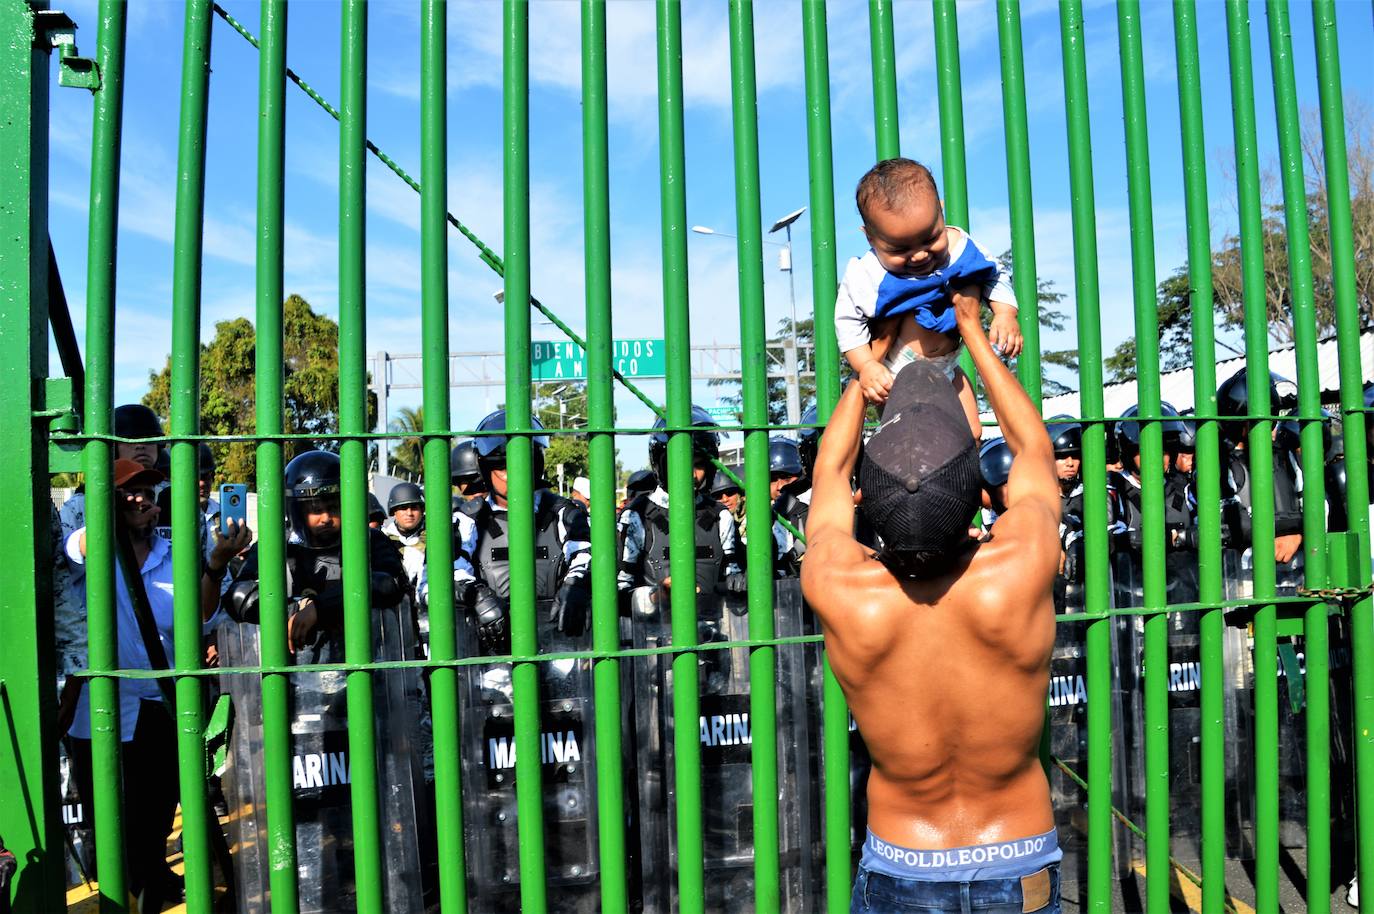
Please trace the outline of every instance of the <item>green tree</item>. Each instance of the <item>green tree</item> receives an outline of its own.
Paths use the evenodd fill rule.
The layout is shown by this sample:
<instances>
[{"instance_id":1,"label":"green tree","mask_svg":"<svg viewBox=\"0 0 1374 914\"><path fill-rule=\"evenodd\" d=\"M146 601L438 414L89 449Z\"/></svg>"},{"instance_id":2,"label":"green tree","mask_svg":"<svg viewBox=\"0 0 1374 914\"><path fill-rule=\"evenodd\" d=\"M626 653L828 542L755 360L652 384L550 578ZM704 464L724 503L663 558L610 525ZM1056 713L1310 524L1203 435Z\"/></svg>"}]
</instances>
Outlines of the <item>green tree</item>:
<instances>
[{"instance_id":1,"label":"green tree","mask_svg":"<svg viewBox=\"0 0 1374 914\"><path fill-rule=\"evenodd\" d=\"M1374 125L1368 108L1358 102L1348 107L1346 130L1354 248L1356 298L1362 328L1374 323ZM1318 336L1332 335L1335 328L1331 241L1327 220L1326 176L1319 119L1313 110L1304 113L1301 139L1306 183L1306 214ZM1289 278L1287 233L1281 186L1270 172L1262 183L1262 230L1260 244L1268 325L1271 338L1280 345L1293 342L1292 291ZM1159 284L1157 296L1160 326L1161 368L1169 370L1191 365L1191 289L1186 265ZM1212 251L1211 266L1215 315L1224 329L1240 328L1244 320L1240 237L1228 233ZM1111 382L1133 380L1136 373L1136 340L1132 338L1122 342L1104 362Z\"/></svg>"},{"instance_id":2,"label":"green tree","mask_svg":"<svg viewBox=\"0 0 1374 914\"><path fill-rule=\"evenodd\" d=\"M546 429L586 428L588 421L588 398L586 382L565 382L561 383L534 384L533 414ZM563 465L563 475L567 485L578 475L587 475L589 466L589 444L585 435L552 434L545 455L546 476L557 482L557 466Z\"/></svg>"},{"instance_id":3,"label":"green tree","mask_svg":"<svg viewBox=\"0 0 1374 914\"><path fill-rule=\"evenodd\" d=\"M305 298L292 294L283 305L284 367L284 425L286 433L326 436L338 429L338 324L331 319L312 310ZM245 317L216 323L214 339L201 346L201 433L209 435L252 435L255 431L255 329ZM251 442L213 443L219 479L256 485L255 445ZM169 413L171 381L170 357L161 372L149 372L149 390L142 401L165 419ZM316 445L305 441L291 441L285 447L286 460ZM368 423L376 423L376 399L368 394ZM336 440L318 445L337 451Z\"/></svg>"},{"instance_id":4,"label":"green tree","mask_svg":"<svg viewBox=\"0 0 1374 914\"><path fill-rule=\"evenodd\" d=\"M402 471L413 478L419 478L423 472L423 438L419 436L423 430L424 420L423 407L401 407L396 418L390 421L388 429L391 433L407 436L400 442L391 448L391 460L396 470Z\"/></svg>"}]
</instances>

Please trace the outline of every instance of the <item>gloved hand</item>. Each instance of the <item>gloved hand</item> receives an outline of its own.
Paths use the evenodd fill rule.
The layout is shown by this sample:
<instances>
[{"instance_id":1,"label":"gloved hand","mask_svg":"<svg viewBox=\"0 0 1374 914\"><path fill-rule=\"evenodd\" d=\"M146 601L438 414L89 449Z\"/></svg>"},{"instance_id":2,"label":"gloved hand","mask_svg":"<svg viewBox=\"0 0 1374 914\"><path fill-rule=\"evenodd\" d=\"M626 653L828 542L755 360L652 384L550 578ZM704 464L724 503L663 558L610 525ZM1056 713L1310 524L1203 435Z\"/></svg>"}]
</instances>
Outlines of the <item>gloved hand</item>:
<instances>
[{"instance_id":1,"label":"gloved hand","mask_svg":"<svg viewBox=\"0 0 1374 914\"><path fill-rule=\"evenodd\" d=\"M747 575L741 572L726 575L717 585L717 592L725 594L744 594L747 590Z\"/></svg>"},{"instance_id":2,"label":"gloved hand","mask_svg":"<svg viewBox=\"0 0 1374 914\"><path fill-rule=\"evenodd\" d=\"M468 607L474 615L478 630L479 645L485 654L506 654L510 652L509 610L507 604L483 582L469 580L455 586L455 596L457 601Z\"/></svg>"},{"instance_id":3,"label":"gloved hand","mask_svg":"<svg viewBox=\"0 0 1374 914\"><path fill-rule=\"evenodd\" d=\"M589 583L585 575L572 580L566 580L555 596L549 618L559 632L574 637L584 633L591 605L591 597Z\"/></svg>"}]
</instances>

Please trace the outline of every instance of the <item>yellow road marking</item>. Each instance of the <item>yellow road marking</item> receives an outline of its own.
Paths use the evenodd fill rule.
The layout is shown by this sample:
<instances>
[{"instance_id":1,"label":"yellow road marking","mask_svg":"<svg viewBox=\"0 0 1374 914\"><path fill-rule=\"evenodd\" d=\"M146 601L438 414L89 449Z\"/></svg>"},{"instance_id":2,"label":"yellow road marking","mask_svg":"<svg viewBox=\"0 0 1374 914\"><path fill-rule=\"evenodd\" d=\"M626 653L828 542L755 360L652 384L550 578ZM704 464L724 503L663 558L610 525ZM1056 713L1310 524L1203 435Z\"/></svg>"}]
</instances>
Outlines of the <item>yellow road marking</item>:
<instances>
[{"instance_id":1,"label":"yellow road marking","mask_svg":"<svg viewBox=\"0 0 1374 914\"><path fill-rule=\"evenodd\" d=\"M1171 882L1171 894L1183 901L1192 912L1202 913L1202 893L1200 888L1187 877L1178 865L1174 863L1175 877ZM1238 914L1256 914L1255 909L1229 894L1226 898ZM1132 867L1143 880L1146 875L1146 869L1143 863L1137 861Z\"/></svg>"}]
</instances>

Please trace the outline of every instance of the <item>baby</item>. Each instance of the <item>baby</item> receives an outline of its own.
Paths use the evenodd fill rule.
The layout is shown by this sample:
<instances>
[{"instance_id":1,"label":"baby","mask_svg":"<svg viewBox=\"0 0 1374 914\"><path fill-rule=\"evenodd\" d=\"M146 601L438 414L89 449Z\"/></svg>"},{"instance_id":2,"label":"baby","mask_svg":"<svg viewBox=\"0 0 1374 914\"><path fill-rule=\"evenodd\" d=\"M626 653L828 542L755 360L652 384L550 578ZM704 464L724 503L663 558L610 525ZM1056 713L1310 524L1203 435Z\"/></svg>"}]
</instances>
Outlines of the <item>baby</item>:
<instances>
[{"instance_id":1,"label":"baby","mask_svg":"<svg viewBox=\"0 0 1374 914\"><path fill-rule=\"evenodd\" d=\"M931 173L925 166L904 157L880 161L859 182L855 197L870 251L849 261L839 289L834 317L839 347L857 374L866 400L879 406L885 402L896 372L916 358L936 361L954 385L976 441L982 435L974 391L957 364L961 343L955 326L954 297L964 295L988 299L993 315L988 338L1003 357L1014 357L1021 351L1022 339L1017 321L1017 305L1008 274L964 230L945 224L941 201Z\"/></svg>"}]
</instances>

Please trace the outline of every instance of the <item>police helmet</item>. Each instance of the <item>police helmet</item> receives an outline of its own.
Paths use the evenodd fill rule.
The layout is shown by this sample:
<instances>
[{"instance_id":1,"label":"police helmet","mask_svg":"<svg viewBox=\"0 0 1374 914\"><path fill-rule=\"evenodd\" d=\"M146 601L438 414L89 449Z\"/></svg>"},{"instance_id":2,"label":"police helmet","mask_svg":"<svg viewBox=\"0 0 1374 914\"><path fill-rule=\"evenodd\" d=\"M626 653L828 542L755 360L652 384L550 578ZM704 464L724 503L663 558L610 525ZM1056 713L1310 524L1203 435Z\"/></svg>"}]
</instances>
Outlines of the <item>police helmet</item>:
<instances>
[{"instance_id":1,"label":"police helmet","mask_svg":"<svg viewBox=\"0 0 1374 914\"><path fill-rule=\"evenodd\" d=\"M1080 456L1082 448L1082 425L1067 415L1056 415L1047 420L1047 431L1051 440L1054 452L1056 458L1070 456Z\"/></svg>"},{"instance_id":2,"label":"police helmet","mask_svg":"<svg viewBox=\"0 0 1374 914\"><path fill-rule=\"evenodd\" d=\"M400 507L419 507L423 510L423 492L420 486L413 483L404 482L396 485L392 488L388 496L387 511L389 515L394 514Z\"/></svg>"},{"instance_id":3,"label":"police helmet","mask_svg":"<svg viewBox=\"0 0 1374 914\"><path fill-rule=\"evenodd\" d=\"M492 469L505 465L508 437L504 435L477 436L473 439L480 474L484 483L490 488L491 482L490 476ZM531 469L532 479L536 488L541 486L545 470L544 455L549 443L548 435L533 435L531 441ZM499 409L486 416L478 425L476 430L480 432L503 430L507 428L507 410ZM544 428L537 418L531 416L530 425L533 430L541 432Z\"/></svg>"},{"instance_id":4,"label":"police helmet","mask_svg":"<svg viewBox=\"0 0 1374 914\"><path fill-rule=\"evenodd\" d=\"M653 492L659 485L658 478L654 472L645 468L630 475L626 486L628 498L633 498L639 495Z\"/></svg>"},{"instance_id":5,"label":"police helmet","mask_svg":"<svg viewBox=\"0 0 1374 914\"><path fill-rule=\"evenodd\" d=\"M999 437L982 442L979 452L979 466L982 483L986 488L995 488L1006 484L1009 478L1013 457L1009 447L1004 438Z\"/></svg>"},{"instance_id":6,"label":"police helmet","mask_svg":"<svg viewBox=\"0 0 1374 914\"><path fill-rule=\"evenodd\" d=\"M1119 452L1125 458L1139 452L1141 422L1131 420L1139 414L1138 405L1133 404L1122 415L1122 420L1116 424L1116 434ZM1166 446L1174 446L1183 428L1183 423L1175 417L1180 415L1171 404L1162 401L1160 405L1160 416L1165 417L1161 423Z\"/></svg>"},{"instance_id":7,"label":"police helmet","mask_svg":"<svg viewBox=\"0 0 1374 914\"><path fill-rule=\"evenodd\" d=\"M1247 378L1247 369L1243 367L1222 383L1217 390L1217 403L1218 417L1222 419L1242 420L1251 413L1249 385ZM1284 414L1296 408L1297 390L1294 382L1270 371L1269 378L1270 410L1274 414ZM1222 421L1221 426L1222 435L1234 444L1245 434L1244 421Z\"/></svg>"},{"instance_id":8,"label":"police helmet","mask_svg":"<svg viewBox=\"0 0 1374 914\"><path fill-rule=\"evenodd\" d=\"M337 454L320 450L311 450L298 455L287 464L285 471L285 498L290 529L302 543L308 546L318 545L313 541L306 519L306 504L317 499L332 497L337 501L341 491L340 459Z\"/></svg>"},{"instance_id":9,"label":"police helmet","mask_svg":"<svg viewBox=\"0 0 1374 914\"><path fill-rule=\"evenodd\" d=\"M1342 455L1326 465L1326 487L1328 499L1332 504L1343 508L1347 503L1347 467L1345 459Z\"/></svg>"},{"instance_id":10,"label":"police helmet","mask_svg":"<svg viewBox=\"0 0 1374 914\"><path fill-rule=\"evenodd\" d=\"M798 448L805 476L811 477L818 451L822 429L812 427L800 429L798 433ZM801 423L813 426L818 420L817 408L813 404L801 415Z\"/></svg>"},{"instance_id":11,"label":"police helmet","mask_svg":"<svg viewBox=\"0 0 1374 914\"><path fill-rule=\"evenodd\" d=\"M727 475L718 471L710 490L712 496L718 496L727 492L734 491L742 493L743 488ZM741 480L745 477L742 463L729 466L730 471Z\"/></svg>"},{"instance_id":12,"label":"police helmet","mask_svg":"<svg viewBox=\"0 0 1374 914\"><path fill-rule=\"evenodd\" d=\"M155 413L147 406L135 403L118 406L114 411L114 434L118 437L128 439L140 439L162 437L164 432L159 420Z\"/></svg>"},{"instance_id":13,"label":"police helmet","mask_svg":"<svg viewBox=\"0 0 1374 914\"><path fill-rule=\"evenodd\" d=\"M1276 449L1297 452L1301 446L1301 435L1303 423L1295 417L1290 417L1275 424L1274 441ZM1318 422L1322 432L1322 451L1324 458L1331 453L1333 446L1333 437L1332 420L1336 419L1335 415L1327 410L1322 410L1323 419Z\"/></svg>"},{"instance_id":14,"label":"police helmet","mask_svg":"<svg viewBox=\"0 0 1374 914\"><path fill-rule=\"evenodd\" d=\"M368 492L368 523L385 521L387 517L386 511L377 496L373 492Z\"/></svg>"},{"instance_id":15,"label":"police helmet","mask_svg":"<svg viewBox=\"0 0 1374 914\"><path fill-rule=\"evenodd\" d=\"M1191 453L1196 451L1197 430L1195 421L1191 419L1182 419L1179 424L1180 428L1177 437L1177 446L1178 450Z\"/></svg>"},{"instance_id":16,"label":"police helmet","mask_svg":"<svg viewBox=\"0 0 1374 914\"><path fill-rule=\"evenodd\" d=\"M469 483L480 479L480 474L475 439L471 438L465 438L458 441L452 449L450 454L451 472L451 480L458 483Z\"/></svg>"},{"instance_id":17,"label":"police helmet","mask_svg":"<svg viewBox=\"0 0 1374 914\"><path fill-rule=\"evenodd\" d=\"M702 487L706 492L711 489L717 472L713 461L719 457L719 436L715 430L718 426L714 419L701 407L692 405L691 425L698 429L691 434L694 464L705 458L705 476ZM649 445L649 456L650 464L661 483L667 485L667 457L669 434L666 430L666 420L661 417L654 423Z\"/></svg>"},{"instance_id":18,"label":"police helmet","mask_svg":"<svg viewBox=\"0 0 1374 914\"><path fill-rule=\"evenodd\" d=\"M215 473L216 469L216 462L214 454L212 450L207 443L201 442L198 446L198 478L212 477Z\"/></svg>"},{"instance_id":19,"label":"police helmet","mask_svg":"<svg viewBox=\"0 0 1374 914\"><path fill-rule=\"evenodd\" d=\"M769 465L770 475L774 474L800 477L804 475L804 469L800 455L798 443L790 438L778 436L769 439Z\"/></svg>"}]
</instances>

